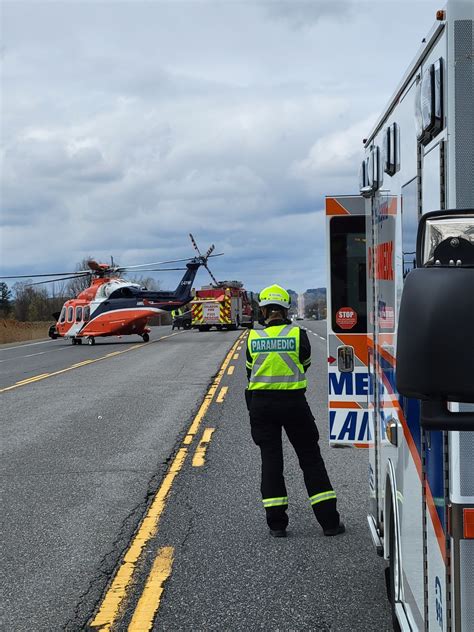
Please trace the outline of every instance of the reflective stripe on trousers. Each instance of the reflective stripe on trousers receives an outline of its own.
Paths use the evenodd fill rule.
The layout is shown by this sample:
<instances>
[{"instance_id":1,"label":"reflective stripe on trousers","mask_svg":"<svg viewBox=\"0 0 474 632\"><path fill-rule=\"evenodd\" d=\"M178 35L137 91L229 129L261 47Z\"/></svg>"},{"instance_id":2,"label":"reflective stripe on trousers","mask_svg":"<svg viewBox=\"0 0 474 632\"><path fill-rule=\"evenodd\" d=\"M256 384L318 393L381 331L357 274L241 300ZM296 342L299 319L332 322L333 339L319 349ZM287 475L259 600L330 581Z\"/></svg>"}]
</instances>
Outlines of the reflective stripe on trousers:
<instances>
[{"instance_id":1,"label":"reflective stripe on trousers","mask_svg":"<svg viewBox=\"0 0 474 632\"><path fill-rule=\"evenodd\" d=\"M319 493L310 497L311 506L327 500L336 499L336 493L332 490L324 492L320 493Z\"/></svg>"},{"instance_id":2,"label":"reflective stripe on trousers","mask_svg":"<svg viewBox=\"0 0 474 632\"><path fill-rule=\"evenodd\" d=\"M270 498L262 499L263 504L265 508L283 506L287 507L288 503L288 497L277 497L275 498Z\"/></svg>"}]
</instances>

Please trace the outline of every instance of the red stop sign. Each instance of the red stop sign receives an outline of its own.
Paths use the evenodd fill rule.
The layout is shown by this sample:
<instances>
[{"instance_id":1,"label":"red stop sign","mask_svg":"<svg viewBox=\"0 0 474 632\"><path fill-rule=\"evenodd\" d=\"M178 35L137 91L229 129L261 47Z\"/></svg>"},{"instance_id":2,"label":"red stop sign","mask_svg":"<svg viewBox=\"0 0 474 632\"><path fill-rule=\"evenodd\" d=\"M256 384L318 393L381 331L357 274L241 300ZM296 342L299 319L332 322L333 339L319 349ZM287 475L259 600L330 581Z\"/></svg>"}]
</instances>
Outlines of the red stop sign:
<instances>
[{"instance_id":1,"label":"red stop sign","mask_svg":"<svg viewBox=\"0 0 474 632\"><path fill-rule=\"evenodd\" d=\"M342 329L352 329L357 323L357 313L350 307L341 307L336 313L336 322L338 326Z\"/></svg>"}]
</instances>

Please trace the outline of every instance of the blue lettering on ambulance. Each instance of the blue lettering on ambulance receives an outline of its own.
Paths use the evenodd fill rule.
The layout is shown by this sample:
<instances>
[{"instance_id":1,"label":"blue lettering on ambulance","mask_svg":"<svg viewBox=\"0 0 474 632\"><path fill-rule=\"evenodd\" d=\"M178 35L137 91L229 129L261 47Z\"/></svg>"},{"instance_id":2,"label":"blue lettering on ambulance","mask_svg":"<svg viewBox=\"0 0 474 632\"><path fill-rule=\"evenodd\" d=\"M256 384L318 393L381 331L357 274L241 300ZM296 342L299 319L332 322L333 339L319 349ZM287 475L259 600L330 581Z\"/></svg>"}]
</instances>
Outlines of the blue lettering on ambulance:
<instances>
[{"instance_id":1,"label":"blue lettering on ambulance","mask_svg":"<svg viewBox=\"0 0 474 632\"><path fill-rule=\"evenodd\" d=\"M368 411L348 411L341 428L338 433L334 433L334 427L337 411L331 410L329 415L330 435L330 441L347 441L362 442L371 440L368 419ZM358 426L358 418L362 420Z\"/></svg>"},{"instance_id":2,"label":"blue lettering on ambulance","mask_svg":"<svg viewBox=\"0 0 474 632\"><path fill-rule=\"evenodd\" d=\"M336 411L332 410L329 413L329 426L330 424L329 433L329 439L332 440L336 440L338 436L333 434L333 429L336 413Z\"/></svg>"},{"instance_id":3,"label":"blue lettering on ambulance","mask_svg":"<svg viewBox=\"0 0 474 632\"><path fill-rule=\"evenodd\" d=\"M355 373L355 386L356 394L365 395L369 395L369 377L368 373Z\"/></svg>"},{"instance_id":4,"label":"blue lettering on ambulance","mask_svg":"<svg viewBox=\"0 0 474 632\"><path fill-rule=\"evenodd\" d=\"M357 395L366 396L373 393L372 384L372 380L367 372L355 373L330 373L329 374L329 395Z\"/></svg>"},{"instance_id":5,"label":"blue lettering on ambulance","mask_svg":"<svg viewBox=\"0 0 474 632\"><path fill-rule=\"evenodd\" d=\"M347 412L346 419L338 436L338 440L343 440L347 438L350 441L355 441L355 437L357 425L357 412L355 411Z\"/></svg>"},{"instance_id":6,"label":"blue lettering on ambulance","mask_svg":"<svg viewBox=\"0 0 474 632\"><path fill-rule=\"evenodd\" d=\"M442 630L443 627L443 601L442 588L440 578L436 575L435 582L435 604L436 618L439 625Z\"/></svg>"},{"instance_id":7,"label":"blue lettering on ambulance","mask_svg":"<svg viewBox=\"0 0 474 632\"><path fill-rule=\"evenodd\" d=\"M342 394L351 395L353 394L353 382L351 373L343 373L338 375L337 373L329 373L329 394L342 395Z\"/></svg>"}]
</instances>

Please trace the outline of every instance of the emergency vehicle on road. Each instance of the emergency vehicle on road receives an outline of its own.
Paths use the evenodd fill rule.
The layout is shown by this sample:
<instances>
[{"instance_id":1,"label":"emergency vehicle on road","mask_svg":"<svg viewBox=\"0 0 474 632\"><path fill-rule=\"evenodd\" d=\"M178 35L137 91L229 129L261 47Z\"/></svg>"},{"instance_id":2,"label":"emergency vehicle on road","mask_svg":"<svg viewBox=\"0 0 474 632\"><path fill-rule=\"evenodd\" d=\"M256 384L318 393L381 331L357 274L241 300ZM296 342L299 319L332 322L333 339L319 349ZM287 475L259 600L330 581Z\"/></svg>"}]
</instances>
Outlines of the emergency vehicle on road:
<instances>
[{"instance_id":1,"label":"emergency vehicle on road","mask_svg":"<svg viewBox=\"0 0 474 632\"><path fill-rule=\"evenodd\" d=\"M328 248L328 383L330 444L367 447L369 455L370 530L378 553L388 559L387 584L395 629L470 632L474 631L474 404L474 337L472 331L474 307L474 1L451 0L437 15L438 20L365 143L365 156L360 167L360 196L329 196L326 201ZM407 320L399 320L409 288L410 302L419 301ZM411 384L424 381L428 384L437 383L435 390ZM455 373L461 386L447 385ZM445 322L445 331L440 331L439 322Z\"/></svg>"},{"instance_id":2,"label":"emergency vehicle on road","mask_svg":"<svg viewBox=\"0 0 474 632\"><path fill-rule=\"evenodd\" d=\"M214 285L205 286L198 290L191 304L192 318L192 326L200 331L207 331L214 327L219 330L226 329L237 329L241 326L251 329L254 324L254 315L251 297L243 287L243 283L236 281L224 281Z\"/></svg>"}]
</instances>

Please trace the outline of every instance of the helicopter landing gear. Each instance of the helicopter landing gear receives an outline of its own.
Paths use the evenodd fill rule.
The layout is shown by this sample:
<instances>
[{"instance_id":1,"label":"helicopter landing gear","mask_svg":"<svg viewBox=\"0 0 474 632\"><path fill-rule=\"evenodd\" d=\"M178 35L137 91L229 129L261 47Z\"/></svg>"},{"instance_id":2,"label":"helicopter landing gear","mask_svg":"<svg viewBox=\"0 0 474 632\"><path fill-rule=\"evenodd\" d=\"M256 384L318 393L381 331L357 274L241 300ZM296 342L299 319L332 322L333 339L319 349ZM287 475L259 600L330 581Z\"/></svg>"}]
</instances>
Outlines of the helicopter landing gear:
<instances>
[{"instance_id":1,"label":"helicopter landing gear","mask_svg":"<svg viewBox=\"0 0 474 632\"><path fill-rule=\"evenodd\" d=\"M150 337L148 333L144 333L142 336L142 338L145 343L150 341Z\"/></svg>"},{"instance_id":2,"label":"helicopter landing gear","mask_svg":"<svg viewBox=\"0 0 474 632\"><path fill-rule=\"evenodd\" d=\"M81 345L82 343L82 339L80 338L72 337L71 340L72 345Z\"/></svg>"},{"instance_id":3,"label":"helicopter landing gear","mask_svg":"<svg viewBox=\"0 0 474 632\"><path fill-rule=\"evenodd\" d=\"M95 338L92 336L88 336L87 339L87 344L91 345L95 345Z\"/></svg>"}]
</instances>

